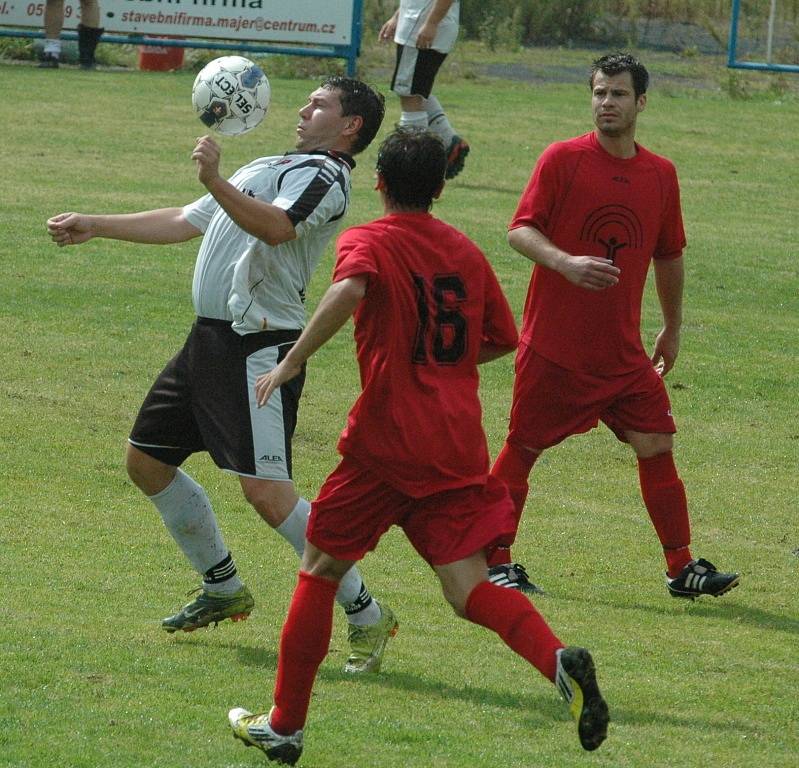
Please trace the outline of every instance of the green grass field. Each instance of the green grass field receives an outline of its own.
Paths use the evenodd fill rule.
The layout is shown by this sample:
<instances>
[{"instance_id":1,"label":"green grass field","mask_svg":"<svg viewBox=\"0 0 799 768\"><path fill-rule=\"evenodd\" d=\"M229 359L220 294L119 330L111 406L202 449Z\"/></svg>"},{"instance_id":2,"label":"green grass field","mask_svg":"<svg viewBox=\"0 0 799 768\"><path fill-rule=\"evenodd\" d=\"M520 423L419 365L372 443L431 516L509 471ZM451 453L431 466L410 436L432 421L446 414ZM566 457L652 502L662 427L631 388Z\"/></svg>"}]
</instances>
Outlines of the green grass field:
<instances>
[{"instance_id":1,"label":"green grass field","mask_svg":"<svg viewBox=\"0 0 799 768\"><path fill-rule=\"evenodd\" d=\"M633 456L604 428L567 442L539 461L515 553L550 594L536 602L563 640L591 647L611 710L610 738L595 754L581 751L567 712L550 685L490 633L454 619L429 571L396 531L362 565L371 590L394 608L402 625L378 677L353 682L340 672L346 651L346 622L337 613L332 646L315 687L302 766L384 768L543 766L789 768L799 755L799 614L796 504L799 433L797 416L799 103L795 93L761 89L750 99L731 99L724 90L677 85L653 90L640 123L640 141L677 162L688 236L686 308L681 357L667 381L679 427L675 454L690 496L696 553L742 574L741 586L724 598L685 604L666 595L660 549L639 497ZM0 767L155 768L262 765L263 755L232 741L225 719L229 706L269 706L278 638L297 568L293 552L246 506L234 478L219 472L204 455L192 458L186 467L209 490L236 561L259 603L249 622L169 637L158 626L197 582L151 507L126 478L122 461L126 433L151 380L181 343L191 321L190 286L196 243L153 248L102 240L60 251L46 238L45 219L60 211L123 212L185 203L201 194L189 154L200 129L189 103L193 73L39 71L28 65L0 65L5 111L0 147L2 231L0 242L0 584ZM505 244L505 228L537 155L549 142L590 130L588 88L578 84L529 84L470 77L444 81L439 95L473 148L464 173L448 186L435 213L471 234L491 259L517 313L521 313L530 267ZM312 361L294 449L299 491L311 498L336 460L335 441L358 386L349 333L342 333ZM273 109L262 127L241 139L223 139L223 169L230 172L254 156L280 153L291 146L297 109L315 81L273 80ZM485 422L493 455L503 443L512 382L512 359L503 359L483 369ZM350 224L378 216L373 147L359 158ZM650 345L659 326L654 292L648 295L643 334ZM660 54L651 69L681 76L692 64ZM329 281L332 250L313 282L312 305ZM398 116L397 100L390 98L386 132ZM530 54L553 61L560 52Z\"/></svg>"}]
</instances>

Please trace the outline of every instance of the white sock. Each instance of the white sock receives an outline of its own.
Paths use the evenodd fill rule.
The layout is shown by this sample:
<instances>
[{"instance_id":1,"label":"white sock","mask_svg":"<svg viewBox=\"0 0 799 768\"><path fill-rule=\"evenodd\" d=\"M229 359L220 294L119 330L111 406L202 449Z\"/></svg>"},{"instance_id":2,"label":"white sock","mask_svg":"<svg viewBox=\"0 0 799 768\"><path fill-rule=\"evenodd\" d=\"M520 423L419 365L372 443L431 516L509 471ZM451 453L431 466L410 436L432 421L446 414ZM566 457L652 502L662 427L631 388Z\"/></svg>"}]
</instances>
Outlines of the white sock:
<instances>
[{"instance_id":1,"label":"white sock","mask_svg":"<svg viewBox=\"0 0 799 768\"><path fill-rule=\"evenodd\" d=\"M426 130L428 127L428 115L426 111L409 112L403 111L402 110L398 126L402 128L408 128L422 130Z\"/></svg>"},{"instance_id":2,"label":"white sock","mask_svg":"<svg viewBox=\"0 0 799 768\"><path fill-rule=\"evenodd\" d=\"M305 544L305 536L310 510L310 504L305 498L300 498L295 506L281 525L275 528L275 531L285 539L294 549L300 558L302 558Z\"/></svg>"},{"instance_id":3,"label":"white sock","mask_svg":"<svg viewBox=\"0 0 799 768\"><path fill-rule=\"evenodd\" d=\"M168 531L197 572L204 576L203 586L215 592L228 593L236 591L242 587L235 565L223 541L209 500L203 488L179 468L172 483L159 493L149 498L158 510Z\"/></svg>"},{"instance_id":4,"label":"white sock","mask_svg":"<svg viewBox=\"0 0 799 768\"><path fill-rule=\"evenodd\" d=\"M349 588L355 587L359 589L355 597L347 602L341 601L342 586L337 594L337 599L344 609L349 623L358 626L364 626L376 624L382 616L382 612L377 601L372 598L355 567L352 567L341 581L341 585L354 574L357 579L352 579L353 583Z\"/></svg>"},{"instance_id":5,"label":"white sock","mask_svg":"<svg viewBox=\"0 0 799 768\"><path fill-rule=\"evenodd\" d=\"M351 623L372 624L377 622L381 616L379 607L373 599L364 585L357 567L353 566L341 580L336 596L336 601L344 608ZM275 529L282 537L288 541L301 559L304 551L306 529L311 507L310 503L305 498L300 498L294 508L280 526ZM358 621L352 621L353 617Z\"/></svg>"},{"instance_id":6,"label":"white sock","mask_svg":"<svg viewBox=\"0 0 799 768\"><path fill-rule=\"evenodd\" d=\"M43 50L45 54L51 54L57 58L60 56L61 48L61 41L58 37L57 39L45 39L44 44Z\"/></svg>"},{"instance_id":7,"label":"white sock","mask_svg":"<svg viewBox=\"0 0 799 768\"><path fill-rule=\"evenodd\" d=\"M426 112L428 120L429 129L440 137L444 143L444 147L448 149L453 138L456 134L448 119L448 118L437 98L431 94L425 101Z\"/></svg>"}]
</instances>

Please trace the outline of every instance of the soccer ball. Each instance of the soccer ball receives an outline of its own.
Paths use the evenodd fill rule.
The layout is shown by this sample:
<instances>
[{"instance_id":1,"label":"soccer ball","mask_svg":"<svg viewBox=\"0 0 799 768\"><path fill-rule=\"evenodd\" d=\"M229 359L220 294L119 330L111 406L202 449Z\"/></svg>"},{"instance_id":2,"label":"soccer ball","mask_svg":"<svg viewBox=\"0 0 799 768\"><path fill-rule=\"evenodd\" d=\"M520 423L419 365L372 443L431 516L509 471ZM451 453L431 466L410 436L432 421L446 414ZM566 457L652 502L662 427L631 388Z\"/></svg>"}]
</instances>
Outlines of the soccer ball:
<instances>
[{"instance_id":1,"label":"soccer ball","mask_svg":"<svg viewBox=\"0 0 799 768\"><path fill-rule=\"evenodd\" d=\"M257 127L265 117L269 106L271 93L270 84L263 70L251 60L240 56L224 56L211 61L197 74L192 91L192 101L199 118L206 126L226 135L241 135Z\"/></svg>"}]
</instances>

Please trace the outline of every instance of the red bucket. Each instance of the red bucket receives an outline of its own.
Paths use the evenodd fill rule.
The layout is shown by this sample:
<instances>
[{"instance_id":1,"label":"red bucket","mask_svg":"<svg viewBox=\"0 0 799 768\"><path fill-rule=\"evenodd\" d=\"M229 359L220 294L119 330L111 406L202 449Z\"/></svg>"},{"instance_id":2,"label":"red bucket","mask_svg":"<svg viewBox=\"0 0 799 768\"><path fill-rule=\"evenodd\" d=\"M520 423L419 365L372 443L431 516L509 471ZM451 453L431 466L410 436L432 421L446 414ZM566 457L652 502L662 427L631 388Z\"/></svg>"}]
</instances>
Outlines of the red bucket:
<instances>
[{"instance_id":1,"label":"red bucket","mask_svg":"<svg viewBox=\"0 0 799 768\"><path fill-rule=\"evenodd\" d=\"M140 70L147 71L171 71L181 67L184 59L184 48L175 46L141 45L139 48L138 66Z\"/></svg>"}]
</instances>

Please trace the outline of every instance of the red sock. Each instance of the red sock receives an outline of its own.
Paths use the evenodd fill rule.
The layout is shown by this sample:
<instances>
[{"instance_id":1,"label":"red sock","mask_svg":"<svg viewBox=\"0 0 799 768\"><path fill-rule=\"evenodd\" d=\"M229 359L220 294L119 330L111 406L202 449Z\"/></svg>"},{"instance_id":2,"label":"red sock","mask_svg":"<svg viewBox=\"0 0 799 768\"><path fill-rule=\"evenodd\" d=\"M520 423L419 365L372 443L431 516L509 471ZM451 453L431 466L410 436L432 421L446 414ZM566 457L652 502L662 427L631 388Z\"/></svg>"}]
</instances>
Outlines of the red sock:
<instances>
[{"instance_id":1,"label":"red sock","mask_svg":"<svg viewBox=\"0 0 799 768\"><path fill-rule=\"evenodd\" d=\"M491 474L504 482L508 488L516 513L516 521L517 529L522 515L529 488L528 478L534 464L540 454L516 447L506 442L499 454L491 470ZM487 549L486 554L488 567L512 562L510 547L493 546Z\"/></svg>"},{"instance_id":2,"label":"red sock","mask_svg":"<svg viewBox=\"0 0 799 768\"><path fill-rule=\"evenodd\" d=\"M327 654L332 633L333 605L338 586L337 582L300 571L298 580L281 634L274 698L275 705L270 719L272 727L277 733L290 734L303 728L307 715L312 689L318 668Z\"/></svg>"},{"instance_id":3,"label":"red sock","mask_svg":"<svg viewBox=\"0 0 799 768\"><path fill-rule=\"evenodd\" d=\"M516 590L499 587L486 581L477 585L469 595L466 606L466 617L471 621L496 632L509 647L538 669L545 677L554 683L556 668L556 651L564 646L562 642L555 636L544 619L525 596Z\"/></svg>"},{"instance_id":4,"label":"red sock","mask_svg":"<svg viewBox=\"0 0 799 768\"><path fill-rule=\"evenodd\" d=\"M663 548L669 576L673 578L692 560L690 549L690 523L684 486L677 473L671 451L647 458L638 458L639 475L642 497Z\"/></svg>"}]
</instances>

